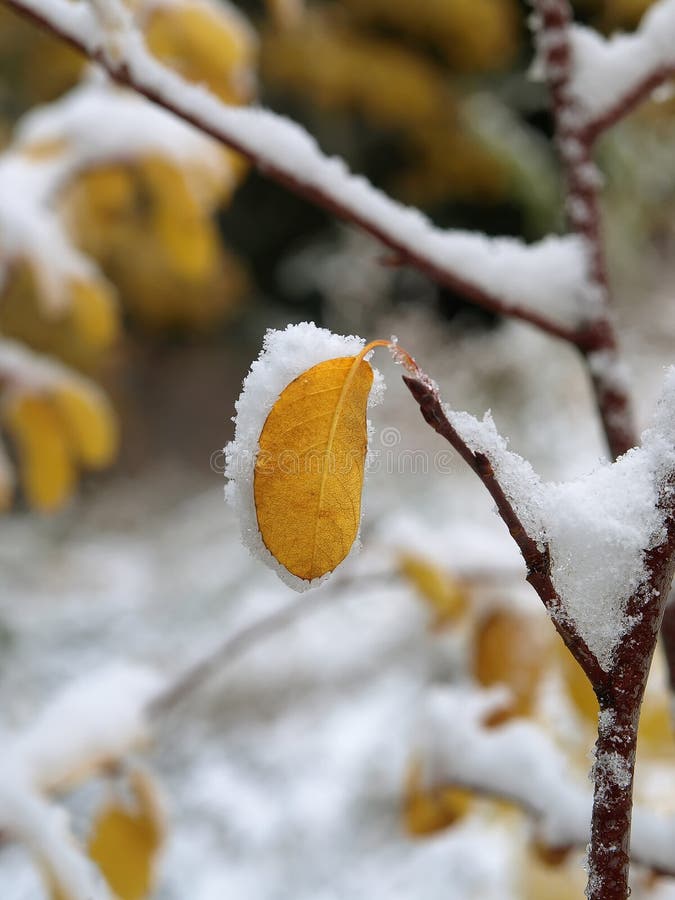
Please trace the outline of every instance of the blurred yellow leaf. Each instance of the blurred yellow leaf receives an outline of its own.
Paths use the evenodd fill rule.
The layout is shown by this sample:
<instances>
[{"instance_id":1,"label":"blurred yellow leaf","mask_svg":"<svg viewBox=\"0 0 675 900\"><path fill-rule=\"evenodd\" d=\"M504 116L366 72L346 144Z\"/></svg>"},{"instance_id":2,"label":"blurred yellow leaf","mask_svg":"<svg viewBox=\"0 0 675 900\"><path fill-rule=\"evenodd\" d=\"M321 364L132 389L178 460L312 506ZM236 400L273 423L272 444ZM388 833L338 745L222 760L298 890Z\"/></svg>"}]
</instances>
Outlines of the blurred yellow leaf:
<instances>
[{"instance_id":1,"label":"blurred yellow leaf","mask_svg":"<svg viewBox=\"0 0 675 900\"><path fill-rule=\"evenodd\" d=\"M562 641L558 641L557 646L559 650L563 679L570 697L578 713L595 729L597 725L599 708L597 699L588 679L579 665Z\"/></svg>"},{"instance_id":2,"label":"blurred yellow leaf","mask_svg":"<svg viewBox=\"0 0 675 900\"><path fill-rule=\"evenodd\" d=\"M92 468L101 468L110 464L114 458L118 447L118 431L115 415L104 393L93 386L83 382L70 381L58 385L53 392L54 403L64 423L73 456L86 466Z\"/></svg>"},{"instance_id":3,"label":"blurred yellow leaf","mask_svg":"<svg viewBox=\"0 0 675 900\"><path fill-rule=\"evenodd\" d=\"M252 99L255 83L253 74L256 52L255 36L242 17L233 9L210 4L193 2L189 4L173 4L157 6L152 10L144 30L147 43L152 53L188 80L205 84L224 101L230 103L243 103Z\"/></svg>"},{"instance_id":4,"label":"blurred yellow leaf","mask_svg":"<svg viewBox=\"0 0 675 900\"><path fill-rule=\"evenodd\" d=\"M75 471L68 441L59 414L48 398L44 396L22 394L8 399L4 409L4 425L15 443L19 459L21 484L28 503L37 510L50 513L61 507L72 493L75 482Z\"/></svg>"},{"instance_id":5,"label":"blurred yellow leaf","mask_svg":"<svg viewBox=\"0 0 675 900\"><path fill-rule=\"evenodd\" d=\"M434 614L433 627L440 628L460 618L467 609L467 595L465 587L444 570L422 557L410 554L403 554L399 562L400 571L413 585Z\"/></svg>"},{"instance_id":6,"label":"blurred yellow leaf","mask_svg":"<svg viewBox=\"0 0 675 900\"><path fill-rule=\"evenodd\" d=\"M13 266L10 278L3 291L0 306L0 329L3 335L28 344L32 349L55 356L71 365L90 370L100 364L102 350L110 346L118 336L119 322L118 301L105 281L94 278L88 281L75 281L67 286L67 297L62 309L50 309L41 293L40 280L29 263L20 261Z\"/></svg>"},{"instance_id":7,"label":"blurred yellow leaf","mask_svg":"<svg viewBox=\"0 0 675 900\"><path fill-rule=\"evenodd\" d=\"M651 694L648 689L642 708L638 732L638 749L653 755L662 755L671 757L674 747L673 722L669 698L666 692Z\"/></svg>"},{"instance_id":8,"label":"blurred yellow leaf","mask_svg":"<svg viewBox=\"0 0 675 900\"><path fill-rule=\"evenodd\" d=\"M502 684L509 688L512 696L509 706L490 720L490 724L496 724L511 716L528 716L532 711L540 679L545 665L545 647L529 616L504 609L497 609L488 614L478 623L474 646L474 675L479 683L486 686Z\"/></svg>"},{"instance_id":9,"label":"blurred yellow leaf","mask_svg":"<svg viewBox=\"0 0 675 900\"><path fill-rule=\"evenodd\" d=\"M473 801L473 796L469 790L453 787L445 787L434 790L425 790L423 783L421 765L418 760L413 760L409 767L406 780L403 813L406 829L411 835L421 837L433 834L452 825L467 814Z\"/></svg>"},{"instance_id":10,"label":"blurred yellow leaf","mask_svg":"<svg viewBox=\"0 0 675 900\"><path fill-rule=\"evenodd\" d=\"M445 0L427 0L423 3L411 3L407 0L342 0L353 16L368 24L375 24L402 31L406 36L422 40L438 49L454 69L465 71L497 70L509 64L517 52L520 41L520 12L516 0L454 0L450 3Z\"/></svg>"},{"instance_id":11,"label":"blurred yellow leaf","mask_svg":"<svg viewBox=\"0 0 675 900\"><path fill-rule=\"evenodd\" d=\"M358 532L367 440L366 409L373 378L372 368L360 355L327 360L307 370L284 389L268 416L259 439L260 449L255 467L254 492L258 523L263 541L274 557L291 573L305 580L315 579L331 571L347 556Z\"/></svg>"},{"instance_id":12,"label":"blurred yellow leaf","mask_svg":"<svg viewBox=\"0 0 675 900\"><path fill-rule=\"evenodd\" d=\"M69 186L63 201L71 230L82 250L96 259L110 282L116 285L123 304L142 325L153 329L180 328L205 329L222 320L234 309L247 286L247 277L239 261L222 246L213 217L215 206L223 198L222 185L216 180L205 176L196 163L189 175L167 159L152 155L127 165L108 166L81 175ZM237 182L234 170L230 167L229 188Z\"/></svg>"},{"instance_id":13,"label":"blurred yellow leaf","mask_svg":"<svg viewBox=\"0 0 675 900\"><path fill-rule=\"evenodd\" d=\"M95 349L103 349L111 345L117 336L119 323L117 307L117 302L111 291L100 281L92 282L74 282L71 292L71 316L75 327L81 337L87 345Z\"/></svg>"},{"instance_id":14,"label":"blurred yellow leaf","mask_svg":"<svg viewBox=\"0 0 675 900\"><path fill-rule=\"evenodd\" d=\"M164 837L165 823L156 785L147 773L135 769L131 774L129 784L133 798L131 806L116 798L103 808L96 819L89 843L88 850L91 859L97 864L113 892L119 900L145 900L153 887L156 857Z\"/></svg>"}]
</instances>

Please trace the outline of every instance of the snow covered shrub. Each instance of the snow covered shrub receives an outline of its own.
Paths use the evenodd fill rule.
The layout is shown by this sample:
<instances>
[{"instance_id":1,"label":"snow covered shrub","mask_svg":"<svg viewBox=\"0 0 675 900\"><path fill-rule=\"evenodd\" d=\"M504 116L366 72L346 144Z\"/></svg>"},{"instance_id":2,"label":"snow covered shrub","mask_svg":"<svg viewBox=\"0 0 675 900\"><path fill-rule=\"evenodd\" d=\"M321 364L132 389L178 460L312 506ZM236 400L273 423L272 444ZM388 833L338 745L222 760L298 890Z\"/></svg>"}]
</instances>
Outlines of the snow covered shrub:
<instances>
[{"instance_id":1,"label":"snow covered shrub","mask_svg":"<svg viewBox=\"0 0 675 900\"><path fill-rule=\"evenodd\" d=\"M672 823L646 811L637 816L631 843L632 796L639 713L661 622L670 667L675 673L674 608L666 606L675 563L675 369L668 370L650 427L640 437L633 422L630 379L620 356L612 312L600 204L602 180L593 157L599 136L675 73L675 0L657 0L634 34L607 39L572 22L569 0L533 0L532 26L537 50L531 74L547 83L565 186L566 235L551 235L535 243L438 228L416 210L399 204L348 170L342 160L324 156L313 139L298 126L265 110L227 106L217 86L194 85L189 65L170 70L161 62L181 55L159 29L145 41L134 10L112 0L4 0L75 46L105 70L105 89L118 99L112 81L154 100L164 128L190 123L189 141L200 142L205 135L242 154L269 177L374 236L390 250L390 265L409 265L492 312L524 322L575 349L588 377L610 457L585 476L560 484L540 479L527 460L510 450L488 413L481 420L443 403L438 386L396 342L337 336L308 323L268 333L262 355L253 365L237 408L237 435L227 451L228 496L237 510L246 543L296 588L311 587L343 563L357 539L368 437L367 408L381 386L366 357L377 346L388 345L404 368L403 380L424 419L480 478L524 560L527 578L576 664L586 678L574 688L586 704L589 684L599 705L592 797L570 780L564 757L538 726L521 718L531 703L526 684L543 665L537 651L524 661L514 653L507 671L494 671L490 647L503 641L517 646L525 627L517 615L487 618L476 625L475 689L444 689L430 699L424 731L424 768L410 767L406 814L410 831L424 835L461 817L469 804L465 791L505 798L523 807L535 820L542 851L554 855L588 843L588 900L626 900L630 858L654 872L672 874ZM441 617L462 606L460 592L412 559L404 563ZM82 277L82 258L65 246L59 286ZM182 237L164 223L159 227L171 255L182 253ZM205 179L222 172L223 158L208 144L214 156ZM174 697L205 670L201 667L168 694ZM311 593L291 609L307 609ZM84 201L98 203L95 185ZM207 240L201 240L204 258L210 258ZM187 165L188 152L173 163ZM108 235L99 241L105 255Z\"/></svg>"}]
</instances>

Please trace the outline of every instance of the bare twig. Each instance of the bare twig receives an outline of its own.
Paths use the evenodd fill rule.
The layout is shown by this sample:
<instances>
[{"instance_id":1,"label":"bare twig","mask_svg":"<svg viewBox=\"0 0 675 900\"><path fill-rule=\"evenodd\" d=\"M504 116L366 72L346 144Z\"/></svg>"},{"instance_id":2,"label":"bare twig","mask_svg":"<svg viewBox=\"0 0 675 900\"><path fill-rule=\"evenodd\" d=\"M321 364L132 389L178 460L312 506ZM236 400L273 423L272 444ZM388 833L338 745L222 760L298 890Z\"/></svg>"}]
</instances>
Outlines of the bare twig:
<instances>
[{"instance_id":1,"label":"bare twig","mask_svg":"<svg viewBox=\"0 0 675 900\"><path fill-rule=\"evenodd\" d=\"M259 619L228 636L212 650L195 661L166 686L149 703L147 709L149 717L155 717L167 712L201 687L207 681L259 643L276 634L298 621L325 608L328 603L336 601L342 596L341 591L355 581L352 575L344 575L336 578L322 590L303 594L292 602L272 613ZM391 573L378 572L359 576L358 583L360 587L369 581L386 582Z\"/></svg>"}]
</instances>

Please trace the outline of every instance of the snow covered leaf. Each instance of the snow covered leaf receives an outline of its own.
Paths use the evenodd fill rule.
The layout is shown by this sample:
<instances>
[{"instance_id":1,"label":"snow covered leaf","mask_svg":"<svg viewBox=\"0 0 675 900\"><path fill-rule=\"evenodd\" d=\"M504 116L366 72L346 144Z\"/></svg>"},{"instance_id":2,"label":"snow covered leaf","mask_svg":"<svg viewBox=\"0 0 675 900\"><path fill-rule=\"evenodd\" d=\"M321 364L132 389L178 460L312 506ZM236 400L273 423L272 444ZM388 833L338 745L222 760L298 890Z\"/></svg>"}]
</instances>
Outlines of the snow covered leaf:
<instances>
[{"instance_id":1,"label":"snow covered leaf","mask_svg":"<svg viewBox=\"0 0 675 900\"><path fill-rule=\"evenodd\" d=\"M461 618L467 608L468 598L464 586L447 572L427 559L413 554L404 554L401 558L399 565L401 573L416 589L420 597L427 603L434 615L432 628L439 629Z\"/></svg>"},{"instance_id":2,"label":"snow covered leaf","mask_svg":"<svg viewBox=\"0 0 675 900\"><path fill-rule=\"evenodd\" d=\"M476 633L474 651L474 674L479 683L486 686L503 684L509 688L511 701L507 708L494 714L490 719L490 724L497 724L512 716L528 716L532 711L545 662L545 647L527 616L507 610L494 610L481 620Z\"/></svg>"},{"instance_id":3,"label":"snow covered leaf","mask_svg":"<svg viewBox=\"0 0 675 900\"><path fill-rule=\"evenodd\" d=\"M20 465L21 483L28 503L39 511L50 512L62 506L74 489L75 479L75 468L70 452L67 438L57 411L46 397L26 394L15 397L5 405L3 422L17 449Z\"/></svg>"},{"instance_id":4,"label":"snow covered leaf","mask_svg":"<svg viewBox=\"0 0 675 900\"><path fill-rule=\"evenodd\" d=\"M576 710L580 714L581 718L587 722L594 728L596 727L599 708L597 699L589 681L578 662L574 658L562 642L558 642L562 677L569 696Z\"/></svg>"},{"instance_id":5,"label":"snow covered leaf","mask_svg":"<svg viewBox=\"0 0 675 900\"><path fill-rule=\"evenodd\" d=\"M267 418L259 439L260 451L255 465L254 490L257 519L263 541L274 557L292 574L308 582L331 572L347 555L358 534L367 441L366 410L374 373L362 353L356 356L336 358L321 362L299 376L282 392Z\"/></svg>"},{"instance_id":6,"label":"snow covered leaf","mask_svg":"<svg viewBox=\"0 0 675 900\"><path fill-rule=\"evenodd\" d=\"M406 781L404 804L404 820L407 831L414 836L421 837L433 834L454 824L468 813L473 799L470 791L461 788L445 787L431 789L424 787L420 760L413 760L409 766Z\"/></svg>"},{"instance_id":7,"label":"snow covered leaf","mask_svg":"<svg viewBox=\"0 0 675 900\"><path fill-rule=\"evenodd\" d=\"M347 513L352 522L358 520L367 428L364 409L377 403L382 394L384 385L380 374L364 361L368 351L381 342L364 347L365 341L358 337L335 334L310 322L302 322L280 330L269 329L265 335L263 349L244 380L242 394L236 403L235 436L225 449L226 500L233 507L241 529L242 538L249 551L275 571L284 582L298 591L313 586L305 577L297 575L275 556L262 530L254 488L256 480L258 491L285 492L284 485L301 484L301 462L308 470L309 484L323 468L333 490L343 491L330 476L331 462L336 476L345 465L345 452L352 448L351 466L357 488L349 498L344 493L337 498L327 492L325 498L335 504L355 503L356 509ZM332 458L327 453L327 421L335 410L341 390L330 390L304 401L304 412L299 412L289 400L289 393L279 405L281 395L297 380L292 393L301 392L300 378L305 378L312 369L328 361L342 360L331 379L326 368L324 377L327 382L346 377L345 365L349 368L357 356L360 361L355 367L352 388L357 390L346 405L355 430L351 436L344 434L347 420L338 416ZM267 451L264 468L262 436L267 426L279 419L286 408L289 422L276 426L282 429L306 419L307 436L304 440L298 430L292 427L277 439L288 452L275 462L279 464L276 482L271 476L275 461ZM296 520L295 533L301 516L297 495L290 491L281 510L281 522L271 526L278 535L282 551L293 539L292 520ZM352 533L347 545L334 553L333 566L346 556L354 537ZM320 531L325 534L331 523L324 519ZM307 421L307 408L313 417L318 410L321 404L321 414ZM307 484L301 488L307 495ZM347 535L338 535L342 542Z\"/></svg>"},{"instance_id":8,"label":"snow covered leaf","mask_svg":"<svg viewBox=\"0 0 675 900\"><path fill-rule=\"evenodd\" d=\"M186 80L208 85L209 89L227 103L236 104L251 101L255 87L254 67L257 53L256 34L234 4L209 0L193 0L189 3L150 4L148 18L144 26L145 37L151 53L180 73Z\"/></svg>"},{"instance_id":9,"label":"snow covered leaf","mask_svg":"<svg viewBox=\"0 0 675 900\"><path fill-rule=\"evenodd\" d=\"M75 488L77 469L81 466L97 470L111 463L118 448L118 430L114 413L105 394L94 383L75 375L70 376L56 368L44 385L28 385L20 387L6 397L2 411L2 422L17 451L21 485L28 504L40 512L53 512L65 504Z\"/></svg>"},{"instance_id":10,"label":"snow covered leaf","mask_svg":"<svg viewBox=\"0 0 675 900\"><path fill-rule=\"evenodd\" d=\"M132 805L126 803L120 798L115 798L100 811L89 842L89 855L98 866L115 895L121 900L143 900L148 897L153 887L156 856L163 842L165 830L165 820L156 782L146 771L134 770L129 777L129 786L133 799Z\"/></svg>"},{"instance_id":11,"label":"snow covered leaf","mask_svg":"<svg viewBox=\"0 0 675 900\"><path fill-rule=\"evenodd\" d=\"M93 386L83 382L64 382L55 388L53 396L54 402L65 428L72 454L82 465L97 469L110 465L115 455L118 444L118 432L116 419L104 393Z\"/></svg>"}]
</instances>

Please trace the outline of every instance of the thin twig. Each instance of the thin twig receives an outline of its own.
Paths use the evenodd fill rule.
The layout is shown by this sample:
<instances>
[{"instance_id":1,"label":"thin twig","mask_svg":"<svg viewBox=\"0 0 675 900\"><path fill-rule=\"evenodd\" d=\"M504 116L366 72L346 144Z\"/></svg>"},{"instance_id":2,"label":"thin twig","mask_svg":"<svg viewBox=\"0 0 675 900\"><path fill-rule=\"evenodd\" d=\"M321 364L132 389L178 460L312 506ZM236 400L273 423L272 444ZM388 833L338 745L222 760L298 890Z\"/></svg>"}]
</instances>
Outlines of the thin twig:
<instances>
[{"instance_id":1,"label":"thin twig","mask_svg":"<svg viewBox=\"0 0 675 900\"><path fill-rule=\"evenodd\" d=\"M571 89L572 62L571 33L572 13L568 0L534 0L536 15L535 35L549 88L555 124L555 136L566 180L566 211L569 228L586 242L589 254L588 277L593 290L594 308L588 310L588 326L582 340L577 343L585 359L593 387L597 407L611 455L615 459L637 444L638 440L633 421L632 403L628 387L623 378L617 339L609 309L610 287L605 256L600 203L600 177L593 160L593 143L582 122L581 111Z\"/></svg>"},{"instance_id":2,"label":"thin twig","mask_svg":"<svg viewBox=\"0 0 675 900\"><path fill-rule=\"evenodd\" d=\"M147 709L149 717L153 718L165 713L204 685L206 681L213 677L256 645L302 619L325 608L327 604L340 599L343 589L354 583L355 579L352 575L337 576L325 589L302 594L297 599L276 611L259 619L228 636L212 650L192 663L158 694L150 702ZM370 581L386 583L392 573L376 572L358 576L359 589Z\"/></svg>"},{"instance_id":3,"label":"thin twig","mask_svg":"<svg viewBox=\"0 0 675 900\"><path fill-rule=\"evenodd\" d=\"M548 548L529 535L513 506L508 499L486 455L470 449L448 419L436 387L421 371L418 376L403 375L404 382L419 406L424 419L440 435L447 440L477 475L491 495L501 517L522 554L527 568L526 579L536 591L565 643L591 679L597 684L603 677L604 673L595 656L580 636L569 624L566 617L562 615L562 605L552 581L550 559Z\"/></svg>"}]
</instances>

